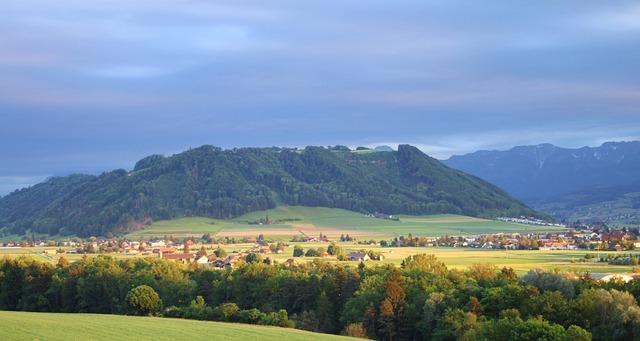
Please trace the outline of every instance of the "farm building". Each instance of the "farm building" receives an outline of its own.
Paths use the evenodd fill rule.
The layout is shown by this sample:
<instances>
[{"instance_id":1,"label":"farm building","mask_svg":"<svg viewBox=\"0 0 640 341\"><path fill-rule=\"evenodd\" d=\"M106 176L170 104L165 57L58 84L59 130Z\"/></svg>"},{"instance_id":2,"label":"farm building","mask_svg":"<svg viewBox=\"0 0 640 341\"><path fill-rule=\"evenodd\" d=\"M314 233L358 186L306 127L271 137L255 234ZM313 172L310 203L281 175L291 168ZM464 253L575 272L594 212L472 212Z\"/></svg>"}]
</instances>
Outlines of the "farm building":
<instances>
[{"instance_id":1,"label":"farm building","mask_svg":"<svg viewBox=\"0 0 640 341\"><path fill-rule=\"evenodd\" d=\"M614 279L621 280L626 283L630 282L634 280L634 277L626 274L614 274L596 273L594 273L589 275L592 279L604 282L608 282L614 280Z\"/></svg>"},{"instance_id":2,"label":"farm building","mask_svg":"<svg viewBox=\"0 0 640 341\"><path fill-rule=\"evenodd\" d=\"M162 255L162 259L163 258L170 261L186 263L190 263L195 260L195 256L194 254L186 253L183 253L179 254L170 254Z\"/></svg>"},{"instance_id":3,"label":"farm building","mask_svg":"<svg viewBox=\"0 0 640 341\"><path fill-rule=\"evenodd\" d=\"M359 262L370 260L370 258L368 254L363 252L353 252L347 255L347 259L350 261L361 261Z\"/></svg>"}]
</instances>

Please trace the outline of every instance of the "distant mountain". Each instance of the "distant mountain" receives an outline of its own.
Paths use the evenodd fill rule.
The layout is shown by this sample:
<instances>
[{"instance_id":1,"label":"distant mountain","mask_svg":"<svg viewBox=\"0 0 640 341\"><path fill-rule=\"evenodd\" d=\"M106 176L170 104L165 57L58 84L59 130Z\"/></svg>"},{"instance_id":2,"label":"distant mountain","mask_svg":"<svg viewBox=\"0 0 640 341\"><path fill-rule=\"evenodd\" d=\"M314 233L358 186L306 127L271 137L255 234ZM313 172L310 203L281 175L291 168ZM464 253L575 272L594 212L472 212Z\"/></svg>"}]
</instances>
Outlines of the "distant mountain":
<instances>
[{"instance_id":1,"label":"distant mountain","mask_svg":"<svg viewBox=\"0 0 640 341\"><path fill-rule=\"evenodd\" d=\"M206 216L220 218L230 218L252 211L272 208L279 204L332 207L361 212L380 212L392 214L414 214L451 213L485 217L524 215L540 216L496 187L478 178L450 168L409 145L400 145L398 151L361 153L317 147L308 147L303 150L272 148L249 148L226 150L210 146L204 146L171 156L152 155L139 161L132 171L117 170L97 176L79 175L53 178L43 183L10 194L0 199L0 228L6 233L24 233L28 231L51 234L104 235L110 233L116 234L139 228L154 220L188 216Z\"/></svg>"},{"instance_id":2,"label":"distant mountain","mask_svg":"<svg viewBox=\"0 0 640 341\"><path fill-rule=\"evenodd\" d=\"M604 222L611 225L631 225L640 226L640 183L613 187L602 187L596 188L564 194L560 196L531 203L537 208L553 216L570 221L593 221Z\"/></svg>"},{"instance_id":3,"label":"distant mountain","mask_svg":"<svg viewBox=\"0 0 640 341\"><path fill-rule=\"evenodd\" d=\"M519 146L506 151L482 151L460 156L454 156L443 162L451 167L470 173L497 185L516 197L537 208L542 208L560 218L577 217L573 212L584 211L586 207L602 203L621 200L626 201L627 194L634 193L636 184L640 183L640 141L632 142L608 142L596 148L586 147L575 149L562 148L549 144L533 146ZM601 219L615 221L610 219L615 216L619 223L620 210L615 209L607 213L601 211L596 215L581 214L580 217L596 220Z\"/></svg>"}]
</instances>

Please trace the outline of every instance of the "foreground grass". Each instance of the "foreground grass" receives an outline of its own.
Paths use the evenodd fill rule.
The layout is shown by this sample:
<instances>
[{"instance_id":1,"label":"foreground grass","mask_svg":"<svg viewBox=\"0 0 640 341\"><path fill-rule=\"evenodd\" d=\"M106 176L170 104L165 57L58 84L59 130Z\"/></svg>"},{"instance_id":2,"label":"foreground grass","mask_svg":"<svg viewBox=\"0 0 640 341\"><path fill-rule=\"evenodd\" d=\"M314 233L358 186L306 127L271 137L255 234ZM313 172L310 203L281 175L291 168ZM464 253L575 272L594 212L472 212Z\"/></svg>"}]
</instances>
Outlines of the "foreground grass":
<instances>
[{"instance_id":1,"label":"foreground grass","mask_svg":"<svg viewBox=\"0 0 640 341\"><path fill-rule=\"evenodd\" d=\"M250 325L161 318L90 314L45 313L14 312L0 311L0 340L122 340L126 339L137 340L210 340L218 338L224 340L259 340L263 341L274 340L348 340L352 338L282 328Z\"/></svg>"},{"instance_id":2,"label":"foreground grass","mask_svg":"<svg viewBox=\"0 0 640 341\"><path fill-rule=\"evenodd\" d=\"M217 234L221 236L254 237L261 233L269 237L285 239L298 234L316 235L322 233L332 238L338 237L342 234L349 234L358 238L386 238L411 234L418 236L465 235L504 232L534 232L557 231L558 228L541 227L454 215L401 216L400 221L395 221L368 217L359 213L341 209L318 207L288 206L280 206L270 210L252 212L231 220L219 220L201 217L183 218L156 222L146 229L129 234L128 238L141 238L155 236L173 235L177 237L200 236L206 233ZM267 216L278 224L264 225L248 224Z\"/></svg>"}]
</instances>

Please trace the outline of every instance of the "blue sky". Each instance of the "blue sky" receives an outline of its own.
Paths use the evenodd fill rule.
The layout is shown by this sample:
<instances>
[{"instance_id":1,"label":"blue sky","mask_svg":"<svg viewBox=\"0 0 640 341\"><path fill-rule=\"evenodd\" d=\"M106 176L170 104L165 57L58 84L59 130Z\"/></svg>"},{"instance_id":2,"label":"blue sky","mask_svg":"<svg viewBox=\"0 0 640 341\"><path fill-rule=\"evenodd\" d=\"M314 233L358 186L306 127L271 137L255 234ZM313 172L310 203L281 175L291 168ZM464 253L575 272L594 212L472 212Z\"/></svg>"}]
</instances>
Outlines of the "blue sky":
<instances>
[{"instance_id":1,"label":"blue sky","mask_svg":"<svg viewBox=\"0 0 640 341\"><path fill-rule=\"evenodd\" d=\"M51 176L80 172L96 173L116 168L131 168L136 160L151 153L172 154L203 143L227 147L253 146L364 145L411 143L437 158L483 149L504 149L516 145L548 142L567 147L594 145L610 140L640 139L640 4L636 1L347 1L228 1L164 0L144 1L62 0L58 1L4 0L0 6L0 195Z\"/></svg>"}]
</instances>

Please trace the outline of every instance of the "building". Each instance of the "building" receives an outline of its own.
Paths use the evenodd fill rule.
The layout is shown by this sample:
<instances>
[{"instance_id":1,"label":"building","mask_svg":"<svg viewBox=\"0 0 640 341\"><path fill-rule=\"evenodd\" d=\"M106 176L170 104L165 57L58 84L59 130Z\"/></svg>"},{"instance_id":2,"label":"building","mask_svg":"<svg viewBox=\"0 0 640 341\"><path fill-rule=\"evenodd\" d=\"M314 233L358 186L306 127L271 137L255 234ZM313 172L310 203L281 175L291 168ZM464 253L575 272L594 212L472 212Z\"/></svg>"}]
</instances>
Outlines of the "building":
<instances>
[{"instance_id":1,"label":"building","mask_svg":"<svg viewBox=\"0 0 640 341\"><path fill-rule=\"evenodd\" d=\"M196 263L202 265L207 265L209 262L209 260L207 256L202 256L196 259Z\"/></svg>"},{"instance_id":2,"label":"building","mask_svg":"<svg viewBox=\"0 0 640 341\"><path fill-rule=\"evenodd\" d=\"M617 280L621 280L625 283L628 283L634 280L634 277L631 276L626 274L615 274L597 273L593 273L589 275L591 276L590 277L595 280L604 282L608 282L615 279Z\"/></svg>"},{"instance_id":3,"label":"building","mask_svg":"<svg viewBox=\"0 0 640 341\"><path fill-rule=\"evenodd\" d=\"M366 261L370 260L370 258L368 254L363 252L353 252L347 255L347 259L350 261L358 261L363 262L361 261Z\"/></svg>"},{"instance_id":4,"label":"building","mask_svg":"<svg viewBox=\"0 0 640 341\"><path fill-rule=\"evenodd\" d=\"M182 253L180 254L165 254L167 255L160 254L162 258L163 258L170 261L186 263L187 264L192 262L196 259L194 254L186 253Z\"/></svg>"}]
</instances>

